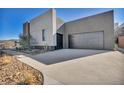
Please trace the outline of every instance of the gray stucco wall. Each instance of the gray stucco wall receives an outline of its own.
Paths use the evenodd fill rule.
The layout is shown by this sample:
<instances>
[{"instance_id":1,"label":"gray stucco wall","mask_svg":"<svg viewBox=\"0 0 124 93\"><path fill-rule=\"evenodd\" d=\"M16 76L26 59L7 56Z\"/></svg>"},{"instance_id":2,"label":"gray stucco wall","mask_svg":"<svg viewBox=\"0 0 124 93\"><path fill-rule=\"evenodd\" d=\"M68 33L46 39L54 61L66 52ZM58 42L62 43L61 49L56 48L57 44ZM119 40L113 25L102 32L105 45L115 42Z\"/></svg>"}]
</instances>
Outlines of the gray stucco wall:
<instances>
[{"instance_id":1,"label":"gray stucco wall","mask_svg":"<svg viewBox=\"0 0 124 93\"><path fill-rule=\"evenodd\" d=\"M57 31L62 34L64 32L60 30L57 29L61 28L64 23L64 21L58 17L56 15L56 11L53 9L51 9L49 10L43 14L35 18L30 21L30 28L31 26L30 30L31 28L30 32L33 39L32 46L42 46L46 45L51 46L56 46L56 35ZM42 29L46 29L47 31L46 41L42 41Z\"/></svg>"},{"instance_id":2,"label":"gray stucco wall","mask_svg":"<svg viewBox=\"0 0 124 93\"><path fill-rule=\"evenodd\" d=\"M32 40L32 46L42 46L46 45L51 46L56 46L56 11L54 9L50 9L50 10L39 16L35 18L30 21L30 33L33 39ZM46 38L45 36L46 40L44 42L42 39L42 30L45 29L46 29L46 36L45 34Z\"/></svg>"},{"instance_id":3,"label":"gray stucco wall","mask_svg":"<svg viewBox=\"0 0 124 93\"><path fill-rule=\"evenodd\" d=\"M104 31L104 49L113 49L114 47L114 24L113 11L108 11L110 12L107 12L99 14L92 16L91 16L84 18L73 21L66 23L65 24L64 28L65 32L64 30L65 34L65 38L64 36L65 39L63 43L64 45L65 43L64 48L68 48L68 35L73 34L79 33L90 32L100 31Z\"/></svg>"}]
</instances>

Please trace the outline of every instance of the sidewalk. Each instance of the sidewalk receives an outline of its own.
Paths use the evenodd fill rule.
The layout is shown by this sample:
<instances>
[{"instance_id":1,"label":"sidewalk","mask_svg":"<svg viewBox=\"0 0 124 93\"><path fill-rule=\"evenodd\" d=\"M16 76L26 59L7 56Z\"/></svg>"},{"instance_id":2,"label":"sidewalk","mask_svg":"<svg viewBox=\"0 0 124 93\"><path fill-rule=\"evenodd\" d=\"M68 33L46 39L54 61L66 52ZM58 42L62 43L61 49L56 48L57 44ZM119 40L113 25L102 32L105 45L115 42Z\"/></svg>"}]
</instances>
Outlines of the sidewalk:
<instances>
[{"instance_id":1,"label":"sidewalk","mask_svg":"<svg viewBox=\"0 0 124 93\"><path fill-rule=\"evenodd\" d=\"M44 76L44 85L59 85L63 84L59 82L60 81L55 80L47 75L45 72L45 69L47 69L46 65L43 64L31 58L27 57L23 55L16 55L17 59L22 62L38 70L42 72Z\"/></svg>"}]
</instances>

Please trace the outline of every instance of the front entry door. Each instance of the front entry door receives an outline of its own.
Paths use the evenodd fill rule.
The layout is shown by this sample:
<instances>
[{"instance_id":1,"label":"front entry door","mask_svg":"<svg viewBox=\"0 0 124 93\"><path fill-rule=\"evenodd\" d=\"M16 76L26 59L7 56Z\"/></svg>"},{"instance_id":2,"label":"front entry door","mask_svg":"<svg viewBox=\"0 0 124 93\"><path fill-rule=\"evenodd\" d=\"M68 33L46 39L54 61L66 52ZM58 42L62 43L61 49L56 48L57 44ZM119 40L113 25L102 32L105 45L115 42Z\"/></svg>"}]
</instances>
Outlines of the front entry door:
<instances>
[{"instance_id":1,"label":"front entry door","mask_svg":"<svg viewBox=\"0 0 124 93\"><path fill-rule=\"evenodd\" d=\"M57 44L56 49L62 49L63 47L63 35L58 33L57 34Z\"/></svg>"}]
</instances>

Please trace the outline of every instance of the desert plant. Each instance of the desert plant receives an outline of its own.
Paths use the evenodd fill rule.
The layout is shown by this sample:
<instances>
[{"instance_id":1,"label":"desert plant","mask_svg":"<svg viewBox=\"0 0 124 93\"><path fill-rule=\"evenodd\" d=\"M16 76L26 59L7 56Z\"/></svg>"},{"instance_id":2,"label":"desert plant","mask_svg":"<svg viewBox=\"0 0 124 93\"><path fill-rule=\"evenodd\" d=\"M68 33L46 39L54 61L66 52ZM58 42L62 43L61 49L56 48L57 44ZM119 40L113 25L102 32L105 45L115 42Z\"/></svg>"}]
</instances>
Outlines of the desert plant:
<instances>
[{"instance_id":1,"label":"desert plant","mask_svg":"<svg viewBox=\"0 0 124 93\"><path fill-rule=\"evenodd\" d=\"M14 61L14 57L12 56L6 55L2 55L4 56L0 57L0 64L2 65L6 65L13 62Z\"/></svg>"},{"instance_id":2,"label":"desert plant","mask_svg":"<svg viewBox=\"0 0 124 93\"><path fill-rule=\"evenodd\" d=\"M44 49L45 52L48 51L48 44L46 43L45 42Z\"/></svg>"},{"instance_id":3,"label":"desert plant","mask_svg":"<svg viewBox=\"0 0 124 93\"><path fill-rule=\"evenodd\" d=\"M19 73L22 77L23 75L23 80L17 84L22 85L32 85L38 83L39 81L38 75L28 70L25 70ZM43 75L42 78L43 80ZM41 83L42 84L43 84L43 82ZM39 84L40 84L40 83L39 83Z\"/></svg>"},{"instance_id":4,"label":"desert plant","mask_svg":"<svg viewBox=\"0 0 124 93\"><path fill-rule=\"evenodd\" d=\"M28 37L21 34L19 36L19 40L20 44L24 50L25 49L27 48L30 49L30 36L28 36Z\"/></svg>"}]
</instances>

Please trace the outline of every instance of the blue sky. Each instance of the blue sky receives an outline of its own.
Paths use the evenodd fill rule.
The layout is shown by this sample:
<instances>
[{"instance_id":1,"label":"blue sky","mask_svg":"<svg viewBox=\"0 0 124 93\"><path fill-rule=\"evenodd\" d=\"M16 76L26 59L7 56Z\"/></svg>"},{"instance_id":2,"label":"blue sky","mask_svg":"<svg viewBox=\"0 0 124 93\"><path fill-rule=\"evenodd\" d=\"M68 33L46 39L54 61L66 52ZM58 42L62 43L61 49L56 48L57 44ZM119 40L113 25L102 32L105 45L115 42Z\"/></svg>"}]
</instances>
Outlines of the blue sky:
<instances>
[{"instance_id":1,"label":"blue sky","mask_svg":"<svg viewBox=\"0 0 124 93\"><path fill-rule=\"evenodd\" d=\"M0 8L0 40L10 39L14 39L18 38L19 34L23 31L23 23L39 15L40 14L41 14L48 10L47 8L11 8L13 9L9 8ZM110 10L114 10L114 20L115 24L117 22L120 24L124 22L124 7L123 9L121 8L109 9L111 8L58 8L56 10L57 12L57 16L64 20L66 22L80 18L89 16L99 13L105 12Z\"/></svg>"}]
</instances>

